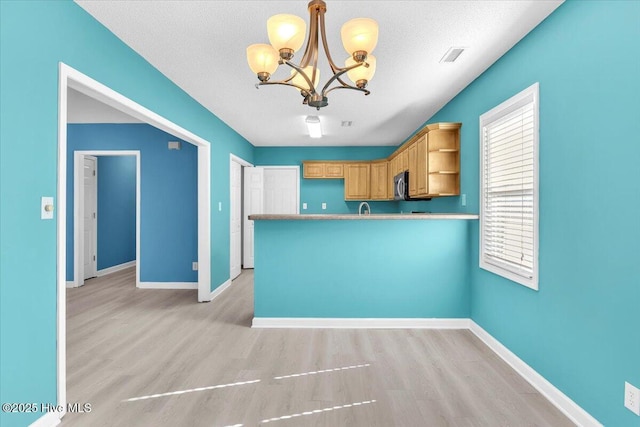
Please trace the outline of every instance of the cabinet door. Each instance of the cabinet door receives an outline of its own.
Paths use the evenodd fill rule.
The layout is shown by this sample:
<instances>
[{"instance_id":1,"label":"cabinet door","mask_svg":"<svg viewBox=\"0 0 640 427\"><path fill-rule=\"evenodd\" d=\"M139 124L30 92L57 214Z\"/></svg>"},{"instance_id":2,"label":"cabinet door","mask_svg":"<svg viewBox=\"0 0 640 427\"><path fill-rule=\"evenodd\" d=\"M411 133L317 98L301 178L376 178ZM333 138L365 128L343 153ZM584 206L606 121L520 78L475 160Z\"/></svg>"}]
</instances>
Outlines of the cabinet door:
<instances>
[{"instance_id":1,"label":"cabinet door","mask_svg":"<svg viewBox=\"0 0 640 427\"><path fill-rule=\"evenodd\" d=\"M381 162L377 163L371 163L371 199L378 200L383 200L387 198L388 178L388 171L387 162Z\"/></svg>"},{"instance_id":2,"label":"cabinet door","mask_svg":"<svg viewBox=\"0 0 640 427\"><path fill-rule=\"evenodd\" d=\"M343 178L344 176L344 164L342 163L326 163L325 165L324 172L324 176L327 178Z\"/></svg>"},{"instance_id":3,"label":"cabinet door","mask_svg":"<svg viewBox=\"0 0 640 427\"><path fill-rule=\"evenodd\" d=\"M370 198L370 163L352 163L345 165L345 200L366 200Z\"/></svg>"},{"instance_id":4,"label":"cabinet door","mask_svg":"<svg viewBox=\"0 0 640 427\"><path fill-rule=\"evenodd\" d=\"M386 162L387 164L387 173L388 177L387 182L388 182L387 187L387 200L393 200L394 198L393 185L394 187L394 171L393 166L394 164L393 159Z\"/></svg>"},{"instance_id":5,"label":"cabinet door","mask_svg":"<svg viewBox=\"0 0 640 427\"><path fill-rule=\"evenodd\" d=\"M417 152L417 143L413 142L407 150L408 154L409 188L409 195L414 196L418 194L417 187Z\"/></svg>"},{"instance_id":6,"label":"cabinet door","mask_svg":"<svg viewBox=\"0 0 640 427\"><path fill-rule=\"evenodd\" d=\"M427 136L424 136L416 142L416 178L414 181L416 184L416 190L417 194L428 194L428 161L427 156L428 152L427 147Z\"/></svg>"},{"instance_id":7,"label":"cabinet door","mask_svg":"<svg viewBox=\"0 0 640 427\"><path fill-rule=\"evenodd\" d=\"M403 150L400 156L401 164L399 173L408 170L408 150L406 149L404 150Z\"/></svg>"},{"instance_id":8,"label":"cabinet door","mask_svg":"<svg viewBox=\"0 0 640 427\"><path fill-rule=\"evenodd\" d=\"M303 162L303 178L322 178L324 175L325 163L307 162Z\"/></svg>"}]
</instances>

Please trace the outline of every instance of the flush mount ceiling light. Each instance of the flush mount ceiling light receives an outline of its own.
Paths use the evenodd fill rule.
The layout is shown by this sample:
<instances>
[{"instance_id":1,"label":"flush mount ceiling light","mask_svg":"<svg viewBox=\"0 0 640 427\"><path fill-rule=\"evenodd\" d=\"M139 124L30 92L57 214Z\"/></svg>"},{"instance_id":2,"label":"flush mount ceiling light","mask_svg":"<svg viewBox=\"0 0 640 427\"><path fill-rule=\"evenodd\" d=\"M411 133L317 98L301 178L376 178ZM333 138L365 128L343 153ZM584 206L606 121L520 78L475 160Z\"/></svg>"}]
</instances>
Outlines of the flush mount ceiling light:
<instances>
[{"instance_id":1,"label":"flush mount ceiling light","mask_svg":"<svg viewBox=\"0 0 640 427\"><path fill-rule=\"evenodd\" d=\"M361 91L367 96L370 92L365 88L376 70L376 59L371 53L377 44L378 34L378 23L370 18L358 18L350 20L342 26L341 35L343 46L350 56L345 61L345 67L338 67L333 61L329 52L325 31L325 21L326 3L321 0L311 0L308 5L310 16L310 29L305 50L299 65L291 62L295 52L301 48L305 38L306 26L303 19L295 15L281 14L272 16L267 22L268 37L271 44L253 44L247 48L247 59L250 67L261 82L255 85L285 85L297 88L303 97L303 103L318 109L328 105L327 94L336 89L351 89ZM333 75L328 80L320 90L320 72L318 68L319 45L320 39ZM271 76L280 65L286 65L292 68L290 77L279 81L269 81ZM343 78L345 73L355 86L345 82Z\"/></svg>"},{"instance_id":2,"label":"flush mount ceiling light","mask_svg":"<svg viewBox=\"0 0 640 427\"><path fill-rule=\"evenodd\" d=\"M305 120L309 133L310 138L321 138L322 136L321 123L319 117L315 116L307 116Z\"/></svg>"}]
</instances>

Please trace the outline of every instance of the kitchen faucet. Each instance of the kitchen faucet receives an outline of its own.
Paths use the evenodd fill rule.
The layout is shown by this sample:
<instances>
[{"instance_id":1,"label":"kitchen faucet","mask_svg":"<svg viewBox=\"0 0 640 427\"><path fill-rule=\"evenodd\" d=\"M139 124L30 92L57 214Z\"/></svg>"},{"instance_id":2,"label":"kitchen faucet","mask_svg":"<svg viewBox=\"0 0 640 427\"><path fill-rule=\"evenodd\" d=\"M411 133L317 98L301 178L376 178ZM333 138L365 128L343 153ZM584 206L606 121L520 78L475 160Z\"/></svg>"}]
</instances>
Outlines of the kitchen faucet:
<instances>
[{"instance_id":1,"label":"kitchen faucet","mask_svg":"<svg viewBox=\"0 0 640 427\"><path fill-rule=\"evenodd\" d=\"M359 213L359 215L368 215L372 212L371 211L369 204L366 202L361 202L358 209ZM364 212L363 213L363 208L365 208Z\"/></svg>"}]
</instances>

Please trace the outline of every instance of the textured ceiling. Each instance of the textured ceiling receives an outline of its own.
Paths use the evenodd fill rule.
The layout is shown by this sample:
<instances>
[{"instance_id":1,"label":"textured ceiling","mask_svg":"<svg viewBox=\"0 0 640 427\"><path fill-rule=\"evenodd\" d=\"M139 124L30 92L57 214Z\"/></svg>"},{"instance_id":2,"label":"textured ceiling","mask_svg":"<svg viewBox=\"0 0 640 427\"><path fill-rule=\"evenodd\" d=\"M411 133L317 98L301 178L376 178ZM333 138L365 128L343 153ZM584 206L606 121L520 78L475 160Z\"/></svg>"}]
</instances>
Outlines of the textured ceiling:
<instances>
[{"instance_id":1,"label":"textured ceiling","mask_svg":"<svg viewBox=\"0 0 640 427\"><path fill-rule=\"evenodd\" d=\"M327 1L327 36L332 56L340 65L348 55L340 43L340 28L345 21L357 17L371 17L379 22L379 41L374 53L377 58L377 71L368 88L373 92L368 97L356 91L341 90L329 93L329 106L318 111L301 103L302 97L292 88L275 86L255 88L256 78L246 63L246 47L253 43L268 43L266 21L272 14L291 13L302 17L308 23L307 1L114 1L76 0L77 3L170 79L256 146L383 145L396 145L400 143L559 6L561 1L536 0L532 1ZM319 115L325 136L320 139L310 139L303 120L308 115ZM467 48L454 64L443 64L438 62L452 45ZM321 62L322 84L330 73L326 62ZM341 127L341 121L353 121L352 128ZM287 69L276 71L276 78L289 73Z\"/></svg>"}]
</instances>

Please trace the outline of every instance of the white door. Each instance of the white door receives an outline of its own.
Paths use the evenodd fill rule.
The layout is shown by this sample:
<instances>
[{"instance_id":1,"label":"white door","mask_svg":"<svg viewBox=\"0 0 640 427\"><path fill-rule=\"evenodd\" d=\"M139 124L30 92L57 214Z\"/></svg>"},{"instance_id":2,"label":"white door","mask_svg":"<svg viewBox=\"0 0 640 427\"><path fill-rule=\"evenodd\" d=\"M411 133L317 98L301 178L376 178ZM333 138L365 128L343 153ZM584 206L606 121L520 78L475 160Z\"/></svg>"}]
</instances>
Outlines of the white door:
<instances>
[{"instance_id":1,"label":"white door","mask_svg":"<svg viewBox=\"0 0 640 427\"><path fill-rule=\"evenodd\" d=\"M244 227L244 237L243 264L244 268L254 268L254 238L254 226L253 221L247 219L250 214L258 214L263 213L264 203L264 169L257 167L244 167L244 211L243 215Z\"/></svg>"},{"instance_id":2,"label":"white door","mask_svg":"<svg viewBox=\"0 0 640 427\"><path fill-rule=\"evenodd\" d=\"M231 281L241 273L242 251L242 187L242 166L238 163L232 160L230 175L230 213L231 217L230 228L230 271Z\"/></svg>"},{"instance_id":3,"label":"white door","mask_svg":"<svg viewBox=\"0 0 640 427\"><path fill-rule=\"evenodd\" d=\"M290 167L276 168L265 168L264 177L264 213L271 214L299 214L298 191L299 169Z\"/></svg>"},{"instance_id":4,"label":"white door","mask_svg":"<svg viewBox=\"0 0 640 427\"><path fill-rule=\"evenodd\" d=\"M299 167L244 167L244 233L243 264L244 268L254 268L254 222L247 219L248 215L261 213L270 214L299 214Z\"/></svg>"},{"instance_id":5,"label":"white door","mask_svg":"<svg viewBox=\"0 0 640 427\"><path fill-rule=\"evenodd\" d=\"M83 273L83 279L96 277L97 273L97 260L96 262L97 250L96 246L97 240L97 161L96 157L90 156L85 156L83 166L83 239L83 256L84 260Z\"/></svg>"}]
</instances>

